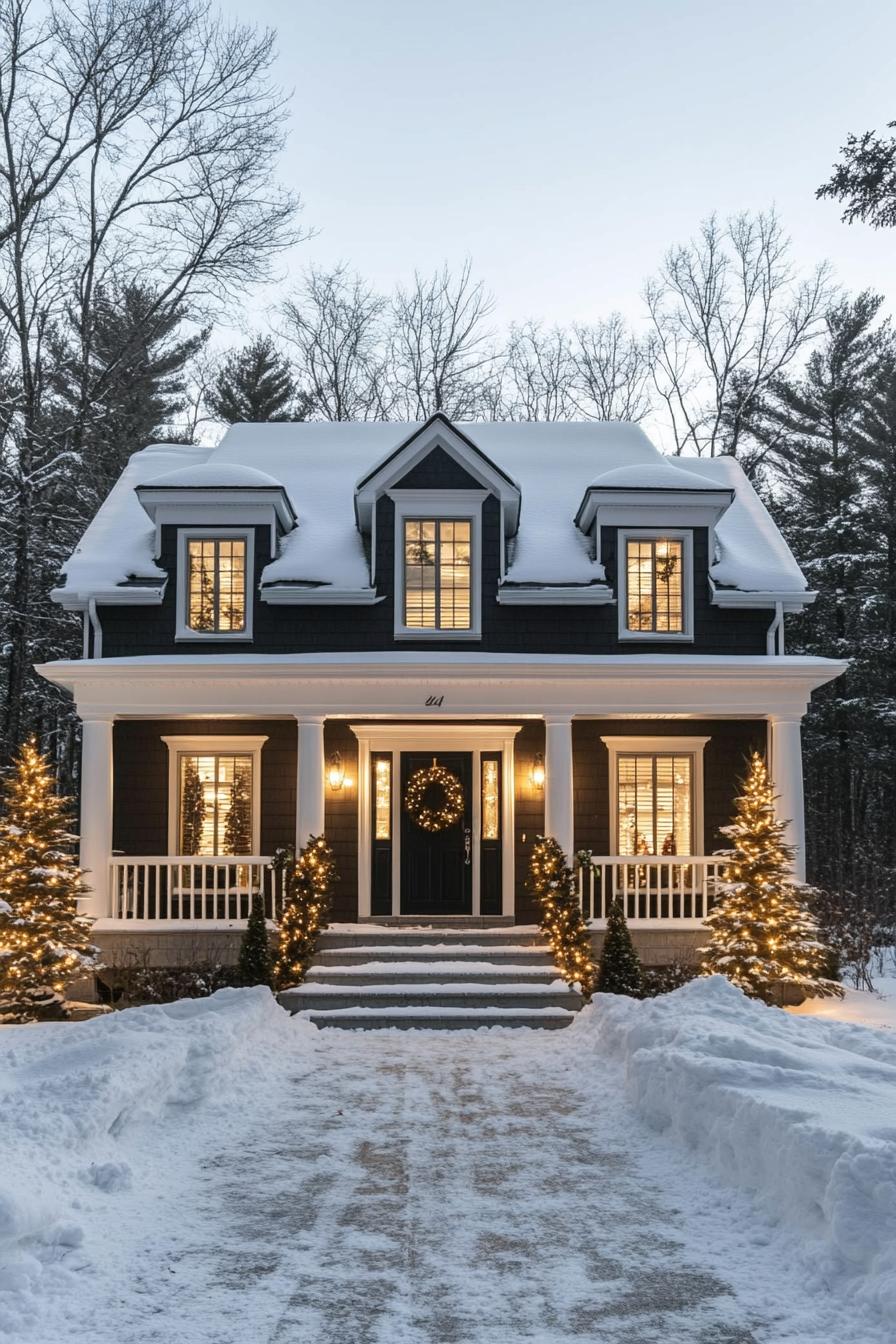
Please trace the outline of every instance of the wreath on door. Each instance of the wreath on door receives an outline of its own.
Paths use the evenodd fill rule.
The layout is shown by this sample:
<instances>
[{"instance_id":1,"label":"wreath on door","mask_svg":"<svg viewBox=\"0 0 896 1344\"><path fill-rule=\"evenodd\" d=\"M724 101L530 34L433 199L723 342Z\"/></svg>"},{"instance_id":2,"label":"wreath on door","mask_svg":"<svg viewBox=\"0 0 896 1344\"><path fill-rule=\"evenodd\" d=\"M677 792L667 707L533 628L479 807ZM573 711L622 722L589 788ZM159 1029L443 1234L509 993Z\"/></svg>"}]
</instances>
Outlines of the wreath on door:
<instances>
[{"instance_id":1,"label":"wreath on door","mask_svg":"<svg viewBox=\"0 0 896 1344\"><path fill-rule=\"evenodd\" d=\"M421 829L435 833L442 831L456 824L462 818L465 802L462 784L458 777L434 760L431 766L419 769L413 773L408 781L405 794L405 808L412 819Z\"/></svg>"}]
</instances>

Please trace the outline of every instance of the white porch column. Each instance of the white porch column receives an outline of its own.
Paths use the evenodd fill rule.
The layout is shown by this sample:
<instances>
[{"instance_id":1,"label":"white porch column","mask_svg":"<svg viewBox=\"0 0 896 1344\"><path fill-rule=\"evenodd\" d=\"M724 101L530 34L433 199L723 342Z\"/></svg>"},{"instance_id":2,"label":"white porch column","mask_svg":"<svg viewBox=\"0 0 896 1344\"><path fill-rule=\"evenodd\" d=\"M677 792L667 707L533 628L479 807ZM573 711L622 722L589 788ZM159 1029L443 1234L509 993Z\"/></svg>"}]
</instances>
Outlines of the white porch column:
<instances>
[{"instance_id":1,"label":"white porch column","mask_svg":"<svg viewBox=\"0 0 896 1344\"><path fill-rule=\"evenodd\" d=\"M801 744L801 718L772 715L768 717L770 770L775 791L778 796L777 809L779 819L787 822L786 840L795 848L794 875L797 881L804 882L806 875L804 797Z\"/></svg>"},{"instance_id":2,"label":"white porch column","mask_svg":"<svg viewBox=\"0 0 896 1344\"><path fill-rule=\"evenodd\" d=\"M573 808L573 769L571 715L545 715L546 745L545 743L545 834L557 840L570 862L573 853L574 837Z\"/></svg>"},{"instance_id":3,"label":"white porch column","mask_svg":"<svg viewBox=\"0 0 896 1344\"><path fill-rule=\"evenodd\" d=\"M325 825L324 800L325 774L324 739L324 717L298 717L297 810L296 838L298 849L307 844L310 835L322 835Z\"/></svg>"},{"instance_id":4,"label":"white porch column","mask_svg":"<svg viewBox=\"0 0 896 1344\"><path fill-rule=\"evenodd\" d=\"M110 893L109 872L112 853L113 817L113 720L106 718L85 718L82 723L80 834L80 866L88 871L85 881L92 890L83 904L83 913L96 918L108 917L110 913Z\"/></svg>"}]
</instances>

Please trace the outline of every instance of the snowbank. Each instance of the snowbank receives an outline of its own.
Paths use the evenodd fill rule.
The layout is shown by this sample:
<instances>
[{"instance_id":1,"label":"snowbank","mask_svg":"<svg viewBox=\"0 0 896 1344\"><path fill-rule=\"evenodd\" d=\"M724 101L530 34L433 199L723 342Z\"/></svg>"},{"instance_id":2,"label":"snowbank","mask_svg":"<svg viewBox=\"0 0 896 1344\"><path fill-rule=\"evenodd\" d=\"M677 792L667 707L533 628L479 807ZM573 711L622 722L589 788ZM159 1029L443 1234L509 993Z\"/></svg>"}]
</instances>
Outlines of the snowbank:
<instances>
[{"instance_id":1,"label":"snowbank","mask_svg":"<svg viewBox=\"0 0 896 1344\"><path fill-rule=\"evenodd\" d=\"M874 975L874 992L845 986L843 999L807 999L803 1004L786 1009L793 1015L837 1020L896 1031L896 975Z\"/></svg>"},{"instance_id":2,"label":"snowbank","mask_svg":"<svg viewBox=\"0 0 896 1344\"><path fill-rule=\"evenodd\" d=\"M697 1150L724 1179L751 1192L769 1213L822 1240L828 1251L824 1268L886 1314L896 1313L896 1041L887 1033L831 1020L793 1017L750 1000L720 976L695 981L672 994L644 1002L599 994L571 1030L587 1036L596 1051L624 1061L629 1097L644 1120Z\"/></svg>"},{"instance_id":3,"label":"snowbank","mask_svg":"<svg viewBox=\"0 0 896 1344\"><path fill-rule=\"evenodd\" d=\"M301 1049L312 1050L316 1029L308 1023L288 1016L265 988L239 990L225 989L208 998L129 1010L86 1022L7 1027L0 1030L0 1133L3 1137L0 1170L0 1333L32 1319L44 1270L84 1242L86 1225L96 1233L98 1217L90 1217L92 1192L114 1193L130 1186L135 1164L149 1169L165 1159L164 1116L212 1100L237 1108L276 1073L285 1046L293 1056Z\"/></svg>"}]
</instances>

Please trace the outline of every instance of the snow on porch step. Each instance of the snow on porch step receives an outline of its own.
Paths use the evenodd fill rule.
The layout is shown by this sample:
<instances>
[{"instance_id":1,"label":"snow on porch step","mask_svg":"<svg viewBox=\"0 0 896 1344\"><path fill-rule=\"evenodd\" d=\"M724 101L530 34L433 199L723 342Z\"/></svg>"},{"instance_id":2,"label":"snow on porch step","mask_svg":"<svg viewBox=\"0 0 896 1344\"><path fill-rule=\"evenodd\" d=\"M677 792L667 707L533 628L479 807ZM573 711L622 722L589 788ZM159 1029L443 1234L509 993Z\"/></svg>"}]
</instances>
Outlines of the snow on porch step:
<instances>
[{"instance_id":1,"label":"snow on porch step","mask_svg":"<svg viewBox=\"0 0 896 1344\"><path fill-rule=\"evenodd\" d=\"M462 943L410 944L406 942L398 944L382 943L370 945L325 946L320 949L315 958L315 965L325 966L366 964L372 962L416 962L431 961L438 964L447 961L479 963L486 962L498 965L534 966L542 968L553 966L553 958L546 944L498 944Z\"/></svg>"},{"instance_id":2,"label":"snow on porch step","mask_svg":"<svg viewBox=\"0 0 896 1344\"><path fill-rule=\"evenodd\" d=\"M568 1027L575 1018L575 1013L566 1009L553 1007L530 1009L494 1007L480 1009L425 1007L388 1008L356 1007L344 1009L309 1011L306 1017L319 1027L364 1030L402 1029L443 1030L476 1030L484 1027L556 1029Z\"/></svg>"},{"instance_id":3,"label":"snow on porch step","mask_svg":"<svg viewBox=\"0 0 896 1344\"><path fill-rule=\"evenodd\" d=\"M546 957L545 964L523 965L483 960L422 960L368 961L361 964L314 964L308 970L305 983L348 985L468 983L505 984L512 981L523 984L549 984L557 978L557 971Z\"/></svg>"},{"instance_id":4,"label":"snow on porch step","mask_svg":"<svg viewBox=\"0 0 896 1344\"><path fill-rule=\"evenodd\" d=\"M417 926L364 924L360 925L332 925L320 935L319 949L342 948L358 946L368 948L386 944L399 947L437 945L456 947L464 944L545 947L544 938L536 926L517 926L475 927L459 925L454 927L421 925Z\"/></svg>"},{"instance_id":5,"label":"snow on porch step","mask_svg":"<svg viewBox=\"0 0 896 1344\"><path fill-rule=\"evenodd\" d=\"M473 982L464 984L452 983L347 986L306 982L279 995L279 1002L291 1012L363 1007L374 1008L498 1008L535 1009L552 1006L575 1012L582 1004L581 996L559 979L546 984L492 983Z\"/></svg>"}]
</instances>

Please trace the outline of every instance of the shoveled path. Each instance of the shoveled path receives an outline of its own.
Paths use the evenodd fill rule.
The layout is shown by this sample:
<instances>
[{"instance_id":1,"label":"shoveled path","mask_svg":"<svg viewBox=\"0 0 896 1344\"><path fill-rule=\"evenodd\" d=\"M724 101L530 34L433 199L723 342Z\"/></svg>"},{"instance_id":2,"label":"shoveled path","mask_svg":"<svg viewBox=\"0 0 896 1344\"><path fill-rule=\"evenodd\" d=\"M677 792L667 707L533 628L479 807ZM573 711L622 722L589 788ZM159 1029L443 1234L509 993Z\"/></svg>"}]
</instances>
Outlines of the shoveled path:
<instances>
[{"instance_id":1,"label":"shoveled path","mask_svg":"<svg viewBox=\"0 0 896 1344\"><path fill-rule=\"evenodd\" d=\"M475 1033L321 1032L312 1069L300 1077L286 1066L280 1095L259 1095L255 1113L216 1121L214 1114L183 1116L173 1140L172 1184L181 1183L164 1246L148 1242L137 1264L118 1272L146 1277L94 1318L92 1339L104 1344L455 1344L581 1341L682 1344L818 1344L849 1324L845 1308L823 1307L799 1286L799 1267L788 1268L770 1230L740 1196L721 1191L693 1170L696 1160L640 1126L623 1100L621 1079L582 1049L577 1032L498 1031ZM192 1181L184 1158L190 1150L207 1154Z\"/></svg>"}]
</instances>

